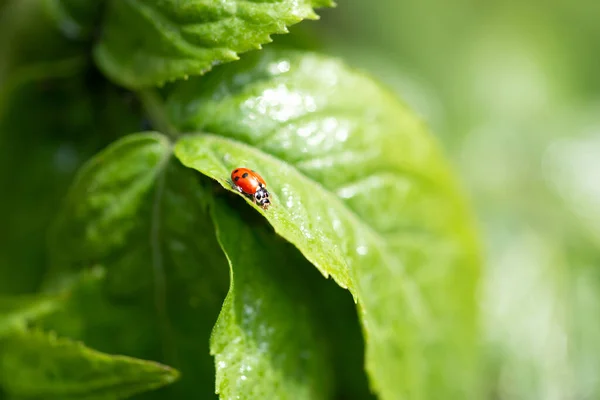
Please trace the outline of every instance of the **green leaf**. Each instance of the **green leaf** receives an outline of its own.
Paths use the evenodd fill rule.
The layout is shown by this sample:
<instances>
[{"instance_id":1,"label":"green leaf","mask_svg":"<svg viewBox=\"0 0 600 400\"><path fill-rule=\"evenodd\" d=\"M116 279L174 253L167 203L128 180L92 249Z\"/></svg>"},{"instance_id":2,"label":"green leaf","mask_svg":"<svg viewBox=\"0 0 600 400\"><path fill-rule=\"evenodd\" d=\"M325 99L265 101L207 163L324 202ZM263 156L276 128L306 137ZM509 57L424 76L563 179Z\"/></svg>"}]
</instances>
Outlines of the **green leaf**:
<instances>
[{"instance_id":1,"label":"green leaf","mask_svg":"<svg viewBox=\"0 0 600 400\"><path fill-rule=\"evenodd\" d=\"M231 170L242 165L262 173L272 194L273 207L267 211L260 211L280 234L291 242L322 272L353 292L357 299L366 342L366 364L373 387L383 399L477 398L477 331L475 290L479 268L478 252L469 214L448 166L432 138L418 119L392 96L368 78L345 67L337 61L306 53L282 52L263 54L220 69L219 74L181 84L168 101L171 118L181 131L206 132L181 137L174 151L183 164L211 177L233 191L227 179Z\"/></svg>"},{"instance_id":2,"label":"green leaf","mask_svg":"<svg viewBox=\"0 0 600 400\"><path fill-rule=\"evenodd\" d=\"M151 2L136 0L111 0L108 6L102 37L95 50L95 61L110 78L121 85L131 88L148 87L191 75L203 74L218 64L238 59L238 53L260 48L262 44L272 41L269 35L287 33L287 27L306 19L317 19L313 7L333 6L332 0L231 0L220 2L166 0Z\"/></svg>"},{"instance_id":3,"label":"green leaf","mask_svg":"<svg viewBox=\"0 0 600 400\"><path fill-rule=\"evenodd\" d=\"M214 365L208 351L209 336L228 288L227 262L218 245L206 206L206 198L211 194L198 180L198 174L183 167L174 159L168 138L157 133L142 133L128 136L114 143L89 161L80 171L68 195L50 239L52 269L46 286L51 287L80 269L93 265L101 265L106 271L104 282L84 288L73 296L63 315L47 322L43 327L54 329L63 335L82 340L88 345L101 350L161 361L182 371L183 379L165 392L173 398L187 398L193 395L204 398L214 398Z\"/></svg>"},{"instance_id":4,"label":"green leaf","mask_svg":"<svg viewBox=\"0 0 600 400\"><path fill-rule=\"evenodd\" d=\"M52 312L56 310L61 303L62 299L58 296L52 295L39 295L37 296L24 296L0 297L0 338L13 331L25 328L29 322Z\"/></svg>"},{"instance_id":5,"label":"green leaf","mask_svg":"<svg viewBox=\"0 0 600 400\"><path fill-rule=\"evenodd\" d=\"M15 334L0 341L0 386L8 394L16 398L31 399L78 399L82 400L121 399L171 383L178 378L178 372L166 366L157 363L120 356L107 355L88 348L81 344L65 339L59 339L51 334L34 331Z\"/></svg>"},{"instance_id":6,"label":"green leaf","mask_svg":"<svg viewBox=\"0 0 600 400\"><path fill-rule=\"evenodd\" d=\"M319 304L313 283L310 268L298 252L259 224L242 221L236 214L235 209L220 201L215 204L213 213L219 241L229 260L231 271L231 287L211 338L211 354L215 355L217 374L216 390L223 399L330 399L333 385L332 374L334 370L324 340L325 332L319 332L318 317Z\"/></svg>"},{"instance_id":7,"label":"green leaf","mask_svg":"<svg viewBox=\"0 0 600 400\"><path fill-rule=\"evenodd\" d=\"M157 133L149 133L138 135L130 135L115 143L95 157L80 170L67 198L63 213L59 216L56 231L51 240L51 250L53 254L53 264L61 267L104 258L118 247L127 245L127 236L137 225L137 221L130 216L140 209L145 196L150 193L159 175L165 170L171 155L171 146L167 138ZM73 250L63 252L62 248ZM151 207L144 211L151 212Z\"/></svg>"}]
</instances>

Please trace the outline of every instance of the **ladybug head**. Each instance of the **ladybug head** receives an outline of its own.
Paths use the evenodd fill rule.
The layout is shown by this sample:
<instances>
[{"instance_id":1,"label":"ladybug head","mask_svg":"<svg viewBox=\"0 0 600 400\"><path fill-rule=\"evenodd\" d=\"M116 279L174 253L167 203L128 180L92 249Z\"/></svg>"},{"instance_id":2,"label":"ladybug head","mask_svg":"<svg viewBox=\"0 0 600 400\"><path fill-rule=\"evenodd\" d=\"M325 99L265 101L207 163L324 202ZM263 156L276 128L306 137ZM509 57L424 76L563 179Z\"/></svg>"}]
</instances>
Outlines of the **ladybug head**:
<instances>
[{"instance_id":1,"label":"ladybug head","mask_svg":"<svg viewBox=\"0 0 600 400\"><path fill-rule=\"evenodd\" d=\"M263 187L261 187L255 192L254 197L254 199L255 203L262 207L262 208L266 210L270 205L271 204L268 191Z\"/></svg>"}]
</instances>

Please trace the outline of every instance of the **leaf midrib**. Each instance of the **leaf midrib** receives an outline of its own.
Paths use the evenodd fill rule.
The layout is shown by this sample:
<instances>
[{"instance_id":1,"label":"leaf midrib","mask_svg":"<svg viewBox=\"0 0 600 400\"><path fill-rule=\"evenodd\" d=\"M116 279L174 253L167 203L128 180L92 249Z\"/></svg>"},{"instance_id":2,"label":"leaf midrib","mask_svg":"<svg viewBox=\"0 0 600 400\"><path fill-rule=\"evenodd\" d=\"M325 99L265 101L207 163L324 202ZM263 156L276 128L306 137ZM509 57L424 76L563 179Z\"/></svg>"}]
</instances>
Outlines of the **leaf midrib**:
<instances>
[{"instance_id":1,"label":"leaf midrib","mask_svg":"<svg viewBox=\"0 0 600 400\"><path fill-rule=\"evenodd\" d=\"M176 48L184 53L194 61L197 61L191 58L191 52L197 56L199 56L201 52L211 51L212 49L197 46L189 42L182 37L178 24L174 24L171 20L162 13L151 6L146 4L142 4L139 0L118 0L121 1L127 1L130 3L130 7L137 7L140 11L140 15L144 17L148 22L150 24L156 28L155 31L165 40L170 43L174 44ZM158 21L160 28L156 26ZM171 33L171 35L167 35L167 31ZM163 28L168 27L168 29Z\"/></svg>"}]
</instances>

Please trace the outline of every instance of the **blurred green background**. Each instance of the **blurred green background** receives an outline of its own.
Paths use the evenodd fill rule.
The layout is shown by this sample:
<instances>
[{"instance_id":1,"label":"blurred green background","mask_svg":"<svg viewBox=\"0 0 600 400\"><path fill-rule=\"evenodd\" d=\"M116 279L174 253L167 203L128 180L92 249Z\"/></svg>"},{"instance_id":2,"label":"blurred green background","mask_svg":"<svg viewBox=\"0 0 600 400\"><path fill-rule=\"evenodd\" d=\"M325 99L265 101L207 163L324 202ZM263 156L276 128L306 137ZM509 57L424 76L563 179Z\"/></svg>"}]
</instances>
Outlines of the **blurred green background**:
<instances>
[{"instance_id":1,"label":"blurred green background","mask_svg":"<svg viewBox=\"0 0 600 400\"><path fill-rule=\"evenodd\" d=\"M484 279L480 290L484 385L489 399L600 399L600 1L538 0L455 1L435 0L340 0L337 9L321 10L322 20L302 23L294 32L308 33L309 48L315 46L311 38L319 38L319 50L343 57L347 62L376 76L413 107L440 138L476 209L486 254ZM97 76L97 71L66 78L57 77L48 83L26 85L7 107L0 128L0 293L17 293L34 289L43 276L45 231L78 165L119 135L144 128L135 102ZM44 106L38 107L30 99L36 98Z\"/></svg>"},{"instance_id":2,"label":"blurred green background","mask_svg":"<svg viewBox=\"0 0 600 400\"><path fill-rule=\"evenodd\" d=\"M515 1L424 0L416 1L400 0L340 1L337 9L324 11L322 20L312 25L326 39L326 51L339 55L356 67L369 71L391 87L423 117L441 140L476 208L486 253L484 280L480 290L484 354L485 387L490 399L600 399L600 1L539 0Z\"/></svg>"}]
</instances>

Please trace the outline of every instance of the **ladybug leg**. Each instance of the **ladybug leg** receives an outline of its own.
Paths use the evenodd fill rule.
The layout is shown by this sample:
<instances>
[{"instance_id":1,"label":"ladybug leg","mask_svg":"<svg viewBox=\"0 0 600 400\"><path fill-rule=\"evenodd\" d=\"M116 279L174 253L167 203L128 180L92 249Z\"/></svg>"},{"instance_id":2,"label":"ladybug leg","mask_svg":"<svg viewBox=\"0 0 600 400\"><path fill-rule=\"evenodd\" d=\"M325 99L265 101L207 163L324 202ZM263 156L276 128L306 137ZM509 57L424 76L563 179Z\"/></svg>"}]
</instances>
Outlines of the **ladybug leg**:
<instances>
[{"instance_id":1,"label":"ladybug leg","mask_svg":"<svg viewBox=\"0 0 600 400\"><path fill-rule=\"evenodd\" d=\"M255 195L245 194L245 195L248 199L252 200L253 203L258 205L257 199L256 199Z\"/></svg>"},{"instance_id":2,"label":"ladybug leg","mask_svg":"<svg viewBox=\"0 0 600 400\"><path fill-rule=\"evenodd\" d=\"M227 179L227 181L231 186L233 188L239 192L243 194L243 192L241 188L230 179Z\"/></svg>"}]
</instances>

